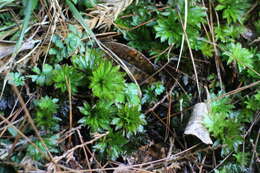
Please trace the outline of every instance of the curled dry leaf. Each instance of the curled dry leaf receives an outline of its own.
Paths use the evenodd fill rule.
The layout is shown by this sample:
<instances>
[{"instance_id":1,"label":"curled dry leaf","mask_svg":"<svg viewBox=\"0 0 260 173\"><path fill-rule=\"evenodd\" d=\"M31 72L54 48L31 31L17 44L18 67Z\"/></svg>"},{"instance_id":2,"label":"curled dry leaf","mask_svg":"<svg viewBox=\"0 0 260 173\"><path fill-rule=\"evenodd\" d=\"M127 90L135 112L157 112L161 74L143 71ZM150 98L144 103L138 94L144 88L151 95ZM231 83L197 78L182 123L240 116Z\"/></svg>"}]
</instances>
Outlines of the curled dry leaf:
<instances>
[{"instance_id":1,"label":"curled dry leaf","mask_svg":"<svg viewBox=\"0 0 260 173\"><path fill-rule=\"evenodd\" d=\"M111 41L112 42L103 42L103 44L116 54L116 55L122 59L134 76L136 80L140 83L147 78L156 71L156 68L147 57L140 52L133 48L123 44ZM150 78L152 79L147 82L152 82L156 80L154 78Z\"/></svg>"},{"instance_id":2,"label":"curled dry leaf","mask_svg":"<svg viewBox=\"0 0 260 173\"><path fill-rule=\"evenodd\" d=\"M205 116L208 116L208 106L207 104L202 102L203 103L198 103L194 106L192 114L188 123L185 129L185 130L184 134L189 135L193 135L199 138L203 143L207 144L211 144L213 143L211 139L208 131L203 125L203 121Z\"/></svg>"},{"instance_id":3,"label":"curled dry leaf","mask_svg":"<svg viewBox=\"0 0 260 173\"><path fill-rule=\"evenodd\" d=\"M16 42L14 41L10 41L0 40L0 59L4 57L12 54L15 50ZM34 46L36 41L32 40L31 41L27 41L22 44L20 51L25 50L32 49Z\"/></svg>"},{"instance_id":4,"label":"curled dry leaf","mask_svg":"<svg viewBox=\"0 0 260 173\"><path fill-rule=\"evenodd\" d=\"M131 169L126 165L122 164L121 164L112 172L115 173L140 173L136 171Z\"/></svg>"},{"instance_id":5,"label":"curled dry leaf","mask_svg":"<svg viewBox=\"0 0 260 173\"><path fill-rule=\"evenodd\" d=\"M113 51L116 54L121 58L129 63L134 65L140 69L141 69L146 72L146 73L151 74L155 72L155 67L147 57L140 52L133 48L123 44L110 41L112 42L104 42L103 44Z\"/></svg>"}]
</instances>

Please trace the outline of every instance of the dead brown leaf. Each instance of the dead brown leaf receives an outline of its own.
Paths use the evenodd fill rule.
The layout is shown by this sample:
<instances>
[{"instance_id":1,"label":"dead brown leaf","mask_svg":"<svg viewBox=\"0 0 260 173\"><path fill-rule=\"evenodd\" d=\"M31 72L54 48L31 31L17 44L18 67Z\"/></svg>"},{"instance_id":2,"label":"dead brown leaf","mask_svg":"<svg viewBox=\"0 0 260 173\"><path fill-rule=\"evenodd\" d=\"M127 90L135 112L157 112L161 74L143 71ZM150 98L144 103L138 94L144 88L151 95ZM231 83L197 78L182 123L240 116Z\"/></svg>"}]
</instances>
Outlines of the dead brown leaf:
<instances>
[{"instance_id":1,"label":"dead brown leaf","mask_svg":"<svg viewBox=\"0 0 260 173\"><path fill-rule=\"evenodd\" d=\"M10 41L0 40L0 59L1 59L7 56L12 54L15 50L16 42L14 41ZM33 40L25 42L24 42L21 47L20 51L31 49L34 47L35 43L35 41Z\"/></svg>"},{"instance_id":2,"label":"dead brown leaf","mask_svg":"<svg viewBox=\"0 0 260 173\"><path fill-rule=\"evenodd\" d=\"M213 143L211 139L208 131L203 125L203 120L205 116L208 116L208 106L207 104L202 102L203 103L198 103L194 106L192 114L188 123L185 129L185 130L184 134L189 135L193 135L199 138L203 143L207 144L211 144Z\"/></svg>"},{"instance_id":3,"label":"dead brown leaf","mask_svg":"<svg viewBox=\"0 0 260 173\"><path fill-rule=\"evenodd\" d=\"M151 74L155 73L156 69L155 67L147 57L137 50L124 44L111 41L112 42L104 42L103 44L111 50L119 57L121 58L128 67L138 82L141 82L148 78ZM147 82L152 82L156 80L154 78L150 78L152 79Z\"/></svg>"}]
</instances>

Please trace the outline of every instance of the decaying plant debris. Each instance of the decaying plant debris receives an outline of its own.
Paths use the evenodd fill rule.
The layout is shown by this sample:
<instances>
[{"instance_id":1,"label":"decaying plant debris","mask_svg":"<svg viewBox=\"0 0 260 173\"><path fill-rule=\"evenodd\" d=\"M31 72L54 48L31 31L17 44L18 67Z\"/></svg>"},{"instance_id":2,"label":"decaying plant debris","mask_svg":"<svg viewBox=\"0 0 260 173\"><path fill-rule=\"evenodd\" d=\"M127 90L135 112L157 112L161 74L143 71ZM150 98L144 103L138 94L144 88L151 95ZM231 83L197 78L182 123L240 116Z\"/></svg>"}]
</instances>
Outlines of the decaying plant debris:
<instances>
[{"instance_id":1,"label":"decaying plant debris","mask_svg":"<svg viewBox=\"0 0 260 173\"><path fill-rule=\"evenodd\" d=\"M198 103L194 106L193 111L191 117L185 129L184 135L185 134L190 135L194 135L198 137L203 143L208 144L213 144L212 139L211 141L210 135L206 128L204 127L203 122L205 116L209 116L208 107L209 106L205 103Z\"/></svg>"},{"instance_id":2,"label":"decaying plant debris","mask_svg":"<svg viewBox=\"0 0 260 173\"><path fill-rule=\"evenodd\" d=\"M116 173L177 172L212 172L221 173L260 172L259 144L260 132L260 59L259 44L260 28L259 13L260 5L258 1L250 0L117 0L31 0L23 1L5 0L0 2L0 70L1 74L0 115L0 172L112 172Z\"/></svg>"}]
</instances>

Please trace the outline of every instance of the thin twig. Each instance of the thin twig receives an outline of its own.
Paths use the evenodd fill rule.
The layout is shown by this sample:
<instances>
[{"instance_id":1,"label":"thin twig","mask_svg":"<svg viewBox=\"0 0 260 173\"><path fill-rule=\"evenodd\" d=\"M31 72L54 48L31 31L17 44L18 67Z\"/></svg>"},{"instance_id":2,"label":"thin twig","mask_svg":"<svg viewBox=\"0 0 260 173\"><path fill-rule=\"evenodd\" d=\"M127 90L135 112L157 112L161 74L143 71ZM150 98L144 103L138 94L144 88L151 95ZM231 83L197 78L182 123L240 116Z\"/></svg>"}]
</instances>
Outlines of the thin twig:
<instances>
[{"instance_id":1,"label":"thin twig","mask_svg":"<svg viewBox=\"0 0 260 173\"><path fill-rule=\"evenodd\" d=\"M86 150L85 146L83 146L83 150L85 157L85 159L87 163L89 169L91 169L91 167L88 156ZM82 136L79 130L77 130L78 135L81 143L82 145L84 142Z\"/></svg>"}]
</instances>

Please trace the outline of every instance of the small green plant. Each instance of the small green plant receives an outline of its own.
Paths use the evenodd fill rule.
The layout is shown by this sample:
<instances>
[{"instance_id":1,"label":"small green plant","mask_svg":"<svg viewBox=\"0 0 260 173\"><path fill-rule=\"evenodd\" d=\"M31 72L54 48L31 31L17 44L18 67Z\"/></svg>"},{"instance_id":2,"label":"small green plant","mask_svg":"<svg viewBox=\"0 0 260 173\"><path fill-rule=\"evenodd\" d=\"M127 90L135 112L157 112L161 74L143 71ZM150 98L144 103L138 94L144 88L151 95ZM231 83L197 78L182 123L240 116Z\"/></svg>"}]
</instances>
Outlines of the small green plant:
<instances>
[{"instance_id":1,"label":"small green plant","mask_svg":"<svg viewBox=\"0 0 260 173\"><path fill-rule=\"evenodd\" d=\"M161 95L165 90L165 88L161 82L157 82L152 84L148 88L144 90L144 92L142 100L142 104L149 103L147 104L152 104L158 101L158 98L157 97Z\"/></svg>"},{"instance_id":2,"label":"small green plant","mask_svg":"<svg viewBox=\"0 0 260 173\"><path fill-rule=\"evenodd\" d=\"M112 105L107 102L103 101L100 101L93 106L92 106L87 103L85 103L84 102L83 107L79 107L80 112L85 116L78 122L87 125L91 130L93 132L102 132L106 130L110 130L111 129L110 125L111 119L115 113L115 109Z\"/></svg>"},{"instance_id":3,"label":"small green plant","mask_svg":"<svg viewBox=\"0 0 260 173\"><path fill-rule=\"evenodd\" d=\"M40 140L35 140L34 143L38 148L39 149L35 148L32 144L29 144L26 150L27 151L27 155L29 155L33 160L40 161L46 158L46 155L43 154L47 154L47 151L43 144ZM59 152L58 147L58 135L55 135L51 136L46 136L43 140L48 149L49 152L52 153L57 153ZM40 150L42 151L39 151Z\"/></svg>"},{"instance_id":4,"label":"small green plant","mask_svg":"<svg viewBox=\"0 0 260 173\"><path fill-rule=\"evenodd\" d=\"M103 60L96 69L94 69L92 73L91 80L90 88L91 88L94 95L102 99L104 99L122 102L124 97L124 90L125 86L124 77L123 73L119 72L119 66L112 66L112 63L106 60Z\"/></svg>"},{"instance_id":5,"label":"small green plant","mask_svg":"<svg viewBox=\"0 0 260 173\"><path fill-rule=\"evenodd\" d=\"M153 38L153 34L151 30L152 26L156 23L155 22L151 22L145 25L141 25L145 22L149 21L150 20L154 17L153 13L150 11L156 11L156 8L153 7L149 1L139 1L139 3L131 6L124 12L127 14L136 14L128 18L122 18L124 19L118 18L116 22L120 29L120 32L122 32L125 39L129 41L128 45L135 48L139 50L147 50L152 49L156 46L159 46ZM138 26L138 24L142 26L130 31L124 29L126 29ZM142 35L142 38L139 36Z\"/></svg>"},{"instance_id":6,"label":"small green plant","mask_svg":"<svg viewBox=\"0 0 260 173\"><path fill-rule=\"evenodd\" d=\"M55 47L50 49L49 53L55 56L58 61L52 61L60 63L56 64L54 69L51 69L50 66L44 66L42 72L38 68L34 70L37 74L32 77L37 85L44 85L48 83L53 83L53 85L63 93L71 89L72 94L76 94L79 88L90 94L91 99L84 101L83 106L78 107L83 117L77 122L88 127L91 133L102 133L108 131L109 135L104 140L100 139L97 143L94 148L102 153L101 156L115 159L121 154L126 153L126 149L120 147L125 145L125 141L139 132L143 132L143 126L145 123L144 116L140 113L141 108L140 93L139 89L134 83L126 83L124 78L125 74L120 71L120 66L114 66L109 60L104 59L104 55L99 49L91 48L87 46L83 48L81 40L82 35L76 31L76 28L70 26L69 30L71 31L63 41L59 36L54 36L53 41ZM69 57L72 65L63 64L63 59ZM56 104L50 98L46 104ZM43 115L37 120L41 123ZM46 118L49 122L55 122L49 118ZM47 76L49 76L49 82L46 82ZM115 146L111 146L111 143L115 143Z\"/></svg>"},{"instance_id":7,"label":"small green plant","mask_svg":"<svg viewBox=\"0 0 260 173\"><path fill-rule=\"evenodd\" d=\"M8 72L7 79L9 84L17 86L22 86L24 85L25 77L23 76L18 72L10 72L9 74Z\"/></svg>"},{"instance_id":8,"label":"small green plant","mask_svg":"<svg viewBox=\"0 0 260 173\"><path fill-rule=\"evenodd\" d=\"M156 32L156 38L160 38L161 42L163 42L167 41L169 45L173 44L177 46L178 47L180 46L182 41L183 31L182 26L183 20L183 18L181 23L181 21L177 10L174 10L170 8L165 12L160 13L159 18L157 21L158 24L154 26L154 28ZM205 22L205 19L206 13L205 9L199 6L193 6L191 4L188 10L187 30L186 31L190 42L193 49L196 48L196 44L198 43L198 38L200 35L201 26L200 25ZM180 1L178 5L181 9L180 10L180 15L184 17L184 1Z\"/></svg>"},{"instance_id":9,"label":"small green plant","mask_svg":"<svg viewBox=\"0 0 260 173\"><path fill-rule=\"evenodd\" d=\"M69 30L72 32L68 33L68 34L64 41L66 45L68 55L71 55L76 52L74 51L80 51L78 52L83 53L84 50L84 46L83 42L81 42L82 33L78 31L78 30L75 26L71 25L69 25Z\"/></svg>"},{"instance_id":10,"label":"small green plant","mask_svg":"<svg viewBox=\"0 0 260 173\"><path fill-rule=\"evenodd\" d=\"M77 53L78 52L83 53L85 50L85 46L83 42L81 41L82 35L82 33L78 31L78 30L75 26L71 25L70 24L68 28L70 32L64 40L62 40L62 38L60 36L56 35L53 36L52 41L54 43L55 47L54 47L49 50L49 54L53 56L54 57L52 60L54 63L58 63L62 61L62 60L71 56L72 55Z\"/></svg>"},{"instance_id":11,"label":"small green plant","mask_svg":"<svg viewBox=\"0 0 260 173\"><path fill-rule=\"evenodd\" d=\"M251 69L247 69L246 71L242 71L244 72L243 74L245 77L244 81L248 81L250 78L252 82L255 79L260 79L260 74L259 76L260 70L260 55L259 51L255 50L250 51L252 50L249 51L252 52L254 55L252 59L253 62L252 63L253 68Z\"/></svg>"},{"instance_id":12,"label":"small green plant","mask_svg":"<svg viewBox=\"0 0 260 173\"><path fill-rule=\"evenodd\" d=\"M38 85L41 86L47 85L51 85L53 81L52 80L53 72L53 68L52 66L48 64L44 64L42 67L42 71L37 67L35 67L31 70L36 73L35 75L31 75L29 76L32 80L34 82Z\"/></svg>"},{"instance_id":13,"label":"small green plant","mask_svg":"<svg viewBox=\"0 0 260 173\"><path fill-rule=\"evenodd\" d=\"M235 43L232 43L226 47L229 49L227 50L222 54L228 56L228 59L227 64L230 64L231 62L235 62L239 65L238 66L240 72L247 67L252 68L253 66L253 55L248 49L244 48L243 49L240 43L233 44Z\"/></svg>"},{"instance_id":14,"label":"small green plant","mask_svg":"<svg viewBox=\"0 0 260 173\"><path fill-rule=\"evenodd\" d=\"M245 152L242 148L241 144L246 142L242 134L246 134L245 128L245 124L251 122L255 112L259 110L260 93L259 92L241 101L241 104L243 109L234 111L235 106L231 102L231 98L227 97L217 100L214 100L215 97L214 95L212 99L215 101L210 103L210 109L209 116L204 119L204 124L212 135L217 139L213 145L214 146L220 144L222 145L221 152L221 157L223 158L230 153L233 153L229 160L229 161L214 172L221 173L228 173L230 172L235 173L246 172L249 170L248 166L250 157L251 157L249 152Z\"/></svg>"},{"instance_id":15,"label":"small green plant","mask_svg":"<svg viewBox=\"0 0 260 173\"><path fill-rule=\"evenodd\" d=\"M140 112L140 105L131 106L131 104L113 104L104 100L99 100L95 105L91 105L87 103L83 103L83 107L79 107L80 112L85 116L78 122L85 125L90 128L91 132L99 132L101 133L107 131L110 133L105 139L100 139L93 148L101 152L102 157L108 157L112 159L116 159L120 154L127 153L123 146L127 143L127 139L133 136L139 132L143 132L143 126L146 122L143 115Z\"/></svg>"},{"instance_id":16,"label":"small green plant","mask_svg":"<svg viewBox=\"0 0 260 173\"><path fill-rule=\"evenodd\" d=\"M220 3L216 6L216 10L221 11L223 11L223 18L227 20L228 24L232 23L233 22L238 22L243 23L243 18L246 11L250 6L250 5L247 0L216 0Z\"/></svg>"},{"instance_id":17,"label":"small green plant","mask_svg":"<svg viewBox=\"0 0 260 173\"><path fill-rule=\"evenodd\" d=\"M60 119L55 116L54 114L57 113L58 109L58 104L57 106L58 99L45 96L40 99L35 101L36 106L36 110L35 117L34 119L38 127L43 128L47 130L56 128Z\"/></svg>"},{"instance_id":18,"label":"small green plant","mask_svg":"<svg viewBox=\"0 0 260 173\"><path fill-rule=\"evenodd\" d=\"M216 27L215 30L215 34L217 41L221 41L223 43L235 42L235 39L239 38L241 33L242 34L245 30L245 27L242 25L238 25L239 24L235 25L221 25Z\"/></svg>"},{"instance_id":19,"label":"small green plant","mask_svg":"<svg viewBox=\"0 0 260 173\"><path fill-rule=\"evenodd\" d=\"M61 65L63 66L57 65L56 64L55 69L53 72L53 79L55 87L56 88L60 89L62 92L66 92L70 88L73 94L77 92L77 87L81 85L82 84L81 82L84 76L84 75L71 66L67 65Z\"/></svg>"},{"instance_id":20,"label":"small green plant","mask_svg":"<svg viewBox=\"0 0 260 173\"><path fill-rule=\"evenodd\" d=\"M58 35L54 35L52 39L52 41L55 45L56 46L55 48L51 48L49 51L49 53L50 55L54 55L55 57L55 62L59 62L63 60L63 57L64 59L67 55L67 53L64 45L61 39Z\"/></svg>"},{"instance_id":21,"label":"small green plant","mask_svg":"<svg viewBox=\"0 0 260 173\"><path fill-rule=\"evenodd\" d=\"M126 154L127 148L126 150L125 146L128 142L128 140L119 133L110 133L105 137L103 138L95 145L93 147L95 151L99 151L99 152L103 158L107 157L112 159L113 160L117 159L120 156Z\"/></svg>"},{"instance_id":22,"label":"small green plant","mask_svg":"<svg viewBox=\"0 0 260 173\"><path fill-rule=\"evenodd\" d=\"M139 96L139 89L137 85L133 83L128 83L127 82L126 87L124 91L125 95L125 103L126 101L129 105L134 106L138 106L140 110L141 108L141 100Z\"/></svg>"},{"instance_id":23,"label":"small green plant","mask_svg":"<svg viewBox=\"0 0 260 173\"><path fill-rule=\"evenodd\" d=\"M86 52L85 50L84 55L76 55L72 57L72 63L75 68L86 73L87 74L91 74L93 70L97 68L102 61L104 54L100 51L102 50L91 48L86 48Z\"/></svg>"},{"instance_id":24,"label":"small green plant","mask_svg":"<svg viewBox=\"0 0 260 173\"><path fill-rule=\"evenodd\" d=\"M245 152L239 152L232 155L236 158L237 163L243 167L247 165L249 161L249 158L250 154Z\"/></svg>"},{"instance_id":25,"label":"small green plant","mask_svg":"<svg viewBox=\"0 0 260 173\"><path fill-rule=\"evenodd\" d=\"M247 96L243 101L243 109L241 111L241 118L243 118L245 123L249 123L249 122L253 121L254 114L259 110L260 104L260 93L258 90L258 92L254 94L251 96ZM259 91L259 88L258 89Z\"/></svg>"},{"instance_id":26,"label":"small green plant","mask_svg":"<svg viewBox=\"0 0 260 173\"><path fill-rule=\"evenodd\" d=\"M241 123L239 117L240 113L232 111L234 107L231 103L231 101L228 97L215 101L211 103L209 116L206 117L204 121L205 126L207 127L209 131L215 138L219 139L222 144L226 145L226 147L223 146L223 153L224 155L231 151L238 151L239 147L243 140L242 140L240 128L241 127Z\"/></svg>"},{"instance_id":27,"label":"small green plant","mask_svg":"<svg viewBox=\"0 0 260 173\"><path fill-rule=\"evenodd\" d=\"M228 154L233 152L232 156L229 161L220 168L215 171L221 173L227 173L231 172L234 173L247 172L248 170L249 158L251 157L248 152L242 151L241 144L245 142L243 136L241 135L245 133L244 123L249 122L253 116L253 113L244 109L238 111L234 111L235 106L231 104L231 99L225 96L224 98L211 102L209 116L204 119L204 123L206 127L207 127L209 131L217 140L212 146L222 144L221 153L221 157L224 158ZM253 99L258 99L258 93L250 98L251 102L246 102L247 105L250 105L256 101ZM248 110L252 108L251 106L248 106ZM257 109L255 106L254 105L253 110Z\"/></svg>"},{"instance_id":28,"label":"small green plant","mask_svg":"<svg viewBox=\"0 0 260 173\"><path fill-rule=\"evenodd\" d=\"M249 98L245 101L246 107L248 109L253 111L257 111L260 107L260 92L258 89L258 92Z\"/></svg>"},{"instance_id":29,"label":"small green plant","mask_svg":"<svg viewBox=\"0 0 260 173\"><path fill-rule=\"evenodd\" d=\"M213 55L214 50L212 45L205 42L202 42L200 48L201 51L204 56L208 57L212 57Z\"/></svg>"},{"instance_id":30,"label":"small green plant","mask_svg":"<svg viewBox=\"0 0 260 173\"><path fill-rule=\"evenodd\" d=\"M137 133L138 132L143 132L143 126L145 123L145 117L140 112L138 106L131 106L127 104L118 109L117 116L114 118L113 119L111 123L113 125L115 125L115 130L121 130L123 135L129 137Z\"/></svg>"}]
</instances>

